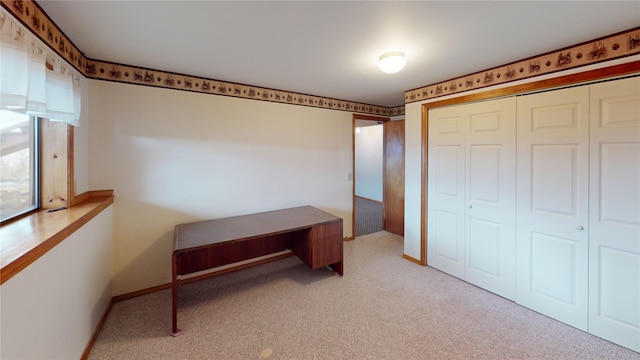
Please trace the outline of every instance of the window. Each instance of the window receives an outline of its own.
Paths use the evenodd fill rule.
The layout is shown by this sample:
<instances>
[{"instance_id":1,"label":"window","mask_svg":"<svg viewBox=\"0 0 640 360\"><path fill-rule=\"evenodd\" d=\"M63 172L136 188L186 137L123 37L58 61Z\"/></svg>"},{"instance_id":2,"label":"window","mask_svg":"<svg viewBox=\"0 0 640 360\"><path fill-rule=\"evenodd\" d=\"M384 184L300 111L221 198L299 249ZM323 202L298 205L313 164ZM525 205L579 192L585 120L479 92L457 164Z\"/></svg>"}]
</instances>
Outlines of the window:
<instances>
[{"instance_id":1,"label":"window","mask_svg":"<svg viewBox=\"0 0 640 360\"><path fill-rule=\"evenodd\" d=\"M37 118L19 113L4 110L0 110L0 221L4 221L38 208L39 204L39 171L38 167L39 161L38 157L39 151L38 147L39 129Z\"/></svg>"}]
</instances>

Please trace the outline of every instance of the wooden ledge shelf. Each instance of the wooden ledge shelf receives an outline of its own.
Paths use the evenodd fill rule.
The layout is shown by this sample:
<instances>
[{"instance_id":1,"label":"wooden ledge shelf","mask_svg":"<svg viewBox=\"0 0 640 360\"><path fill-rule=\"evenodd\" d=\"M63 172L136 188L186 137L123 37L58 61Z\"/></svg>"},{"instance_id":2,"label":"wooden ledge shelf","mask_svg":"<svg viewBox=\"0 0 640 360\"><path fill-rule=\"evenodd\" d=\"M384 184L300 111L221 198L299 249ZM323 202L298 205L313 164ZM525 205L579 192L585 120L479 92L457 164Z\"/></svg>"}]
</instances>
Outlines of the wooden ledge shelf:
<instances>
[{"instance_id":1,"label":"wooden ledge shelf","mask_svg":"<svg viewBox=\"0 0 640 360\"><path fill-rule=\"evenodd\" d=\"M108 189L103 191L92 191L82 195L82 201L69 208L53 212L42 210L11 223L0 227L0 263L2 267L0 274L0 285L3 284L46 253L113 203L113 191Z\"/></svg>"}]
</instances>

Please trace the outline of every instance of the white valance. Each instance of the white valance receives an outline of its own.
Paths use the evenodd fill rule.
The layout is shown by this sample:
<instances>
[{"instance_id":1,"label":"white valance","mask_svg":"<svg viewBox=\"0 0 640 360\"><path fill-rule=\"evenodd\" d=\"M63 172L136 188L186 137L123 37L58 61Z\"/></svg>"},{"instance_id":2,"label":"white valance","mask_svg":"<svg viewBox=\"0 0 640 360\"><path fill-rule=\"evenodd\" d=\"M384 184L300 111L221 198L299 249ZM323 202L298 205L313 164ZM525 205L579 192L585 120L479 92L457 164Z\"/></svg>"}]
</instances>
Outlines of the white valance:
<instances>
[{"instance_id":1,"label":"white valance","mask_svg":"<svg viewBox=\"0 0 640 360\"><path fill-rule=\"evenodd\" d=\"M48 118L55 121L63 121L75 126L79 125L81 101L80 75L76 70L42 42L3 8L0 14L0 108L36 116Z\"/></svg>"}]
</instances>

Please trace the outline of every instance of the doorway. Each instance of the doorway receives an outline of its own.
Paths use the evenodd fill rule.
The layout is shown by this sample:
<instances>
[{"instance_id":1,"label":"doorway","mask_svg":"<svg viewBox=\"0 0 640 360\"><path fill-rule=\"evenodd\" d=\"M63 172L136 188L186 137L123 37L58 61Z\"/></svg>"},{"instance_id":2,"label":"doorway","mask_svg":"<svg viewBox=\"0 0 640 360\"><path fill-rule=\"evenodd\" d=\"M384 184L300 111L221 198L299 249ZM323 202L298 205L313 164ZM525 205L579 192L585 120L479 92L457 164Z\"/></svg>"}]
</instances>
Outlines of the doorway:
<instances>
[{"instance_id":1,"label":"doorway","mask_svg":"<svg viewBox=\"0 0 640 360\"><path fill-rule=\"evenodd\" d=\"M356 119L354 131L354 199L355 229L354 233L355 237L365 235L383 230L383 125L383 121Z\"/></svg>"},{"instance_id":2,"label":"doorway","mask_svg":"<svg viewBox=\"0 0 640 360\"><path fill-rule=\"evenodd\" d=\"M352 233L355 237L382 230L386 230L402 236L404 232L404 120L396 121L391 121L387 118L362 115L353 115L353 125L352 129L353 143L353 202Z\"/></svg>"}]
</instances>

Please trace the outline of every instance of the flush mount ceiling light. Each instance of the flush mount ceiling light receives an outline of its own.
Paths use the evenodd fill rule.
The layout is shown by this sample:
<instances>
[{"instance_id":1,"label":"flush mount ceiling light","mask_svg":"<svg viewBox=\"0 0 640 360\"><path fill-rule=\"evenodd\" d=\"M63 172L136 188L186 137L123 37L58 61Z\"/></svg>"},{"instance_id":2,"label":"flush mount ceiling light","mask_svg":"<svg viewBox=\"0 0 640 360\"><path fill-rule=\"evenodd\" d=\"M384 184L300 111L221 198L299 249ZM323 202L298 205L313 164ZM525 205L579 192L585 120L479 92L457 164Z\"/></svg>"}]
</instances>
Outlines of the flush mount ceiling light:
<instances>
[{"instance_id":1,"label":"flush mount ceiling light","mask_svg":"<svg viewBox=\"0 0 640 360\"><path fill-rule=\"evenodd\" d=\"M388 74L392 74L397 72L401 70L405 65L406 61L403 52L397 51L390 51L392 52L387 52L380 55L378 66L381 71Z\"/></svg>"}]
</instances>

